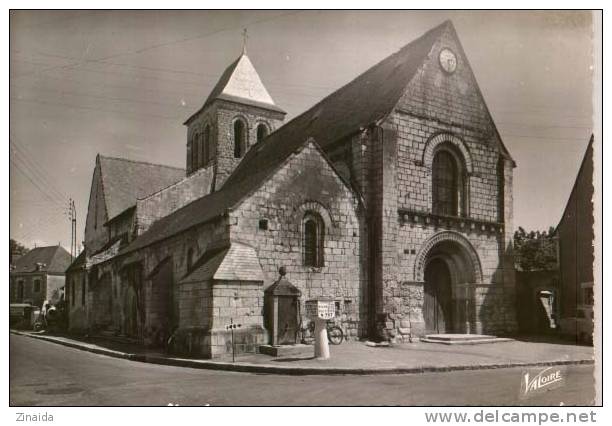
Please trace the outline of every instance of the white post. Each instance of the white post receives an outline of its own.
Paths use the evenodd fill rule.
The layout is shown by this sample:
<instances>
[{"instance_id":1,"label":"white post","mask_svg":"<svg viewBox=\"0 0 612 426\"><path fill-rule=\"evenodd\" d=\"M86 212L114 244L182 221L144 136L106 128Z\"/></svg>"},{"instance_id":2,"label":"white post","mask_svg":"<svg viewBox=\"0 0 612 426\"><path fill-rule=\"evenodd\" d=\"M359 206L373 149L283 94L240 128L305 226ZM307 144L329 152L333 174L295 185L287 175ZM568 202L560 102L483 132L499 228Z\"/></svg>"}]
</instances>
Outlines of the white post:
<instances>
[{"instance_id":1,"label":"white post","mask_svg":"<svg viewBox=\"0 0 612 426\"><path fill-rule=\"evenodd\" d=\"M322 360L329 359L330 357L329 347L328 340L326 324L326 320L316 317L315 320L315 358Z\"/></svg>"}]
</instances>

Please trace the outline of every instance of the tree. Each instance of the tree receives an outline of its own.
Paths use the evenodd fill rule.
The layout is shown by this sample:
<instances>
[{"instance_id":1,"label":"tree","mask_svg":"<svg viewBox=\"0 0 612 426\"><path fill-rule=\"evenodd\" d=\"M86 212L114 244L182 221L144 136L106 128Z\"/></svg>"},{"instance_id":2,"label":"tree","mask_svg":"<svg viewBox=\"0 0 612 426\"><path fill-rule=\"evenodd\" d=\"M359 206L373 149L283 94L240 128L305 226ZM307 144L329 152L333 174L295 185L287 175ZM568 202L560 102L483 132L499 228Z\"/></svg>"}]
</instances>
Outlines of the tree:
<instances>
[{"instance_id":1,"label":"tree","mask_svg":"<svg viewBox=\"0 0 612 426\"><path fill-rule=\"evenodd\" d=\"M9 262L12 263L13 255L18 255L20 256L26 254L29 250L29 249L17 241L13 239L10 239L9 250Z\"/></svg>"},{"instance_id":2,"label":"tree","mask_svg":"<svg viewBox=\"0 0 612 426\"><path fill-rule=\"evenodd\" d=\"M532 231L528 233L520 226L516 232L515 230L514 239L515 267L519 270L525 271L548 270L554 270L558 268L557 255L557 241L554 235L554 228L550 226L548 231Z\"/></svg>"}]
</instances>

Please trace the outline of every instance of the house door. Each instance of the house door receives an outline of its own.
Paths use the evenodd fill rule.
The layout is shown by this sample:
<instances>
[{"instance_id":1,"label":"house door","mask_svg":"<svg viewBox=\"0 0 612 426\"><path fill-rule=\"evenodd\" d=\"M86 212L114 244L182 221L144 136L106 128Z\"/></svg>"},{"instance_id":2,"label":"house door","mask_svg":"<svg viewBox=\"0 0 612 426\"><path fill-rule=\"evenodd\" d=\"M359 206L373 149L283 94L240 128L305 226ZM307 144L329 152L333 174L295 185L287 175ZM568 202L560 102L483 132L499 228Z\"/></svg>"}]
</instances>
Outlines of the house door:
<instances>
[{"instance_id":1,"label":"house door","mask_svg":"<svg viewBox=\"0 0 612 426\"><path fill-rule=\"evenodd\" d=\"M297 343L298 320L297 315L297 298L290 296L278 296L278 344L293 344Z\"/></svg>"},{"instance_id":2,"label":"house door","mask_svg":"<svg viewBox=\"0 0 612 426\"><path fill-rule=\"evenodd\" d=\"M425 280L423 314L427 333L449 333L452 329L452 319L451 278L449 269L445 262L440 259L433 259L428 264L425 271Z\"/></svg>"}]
</instances>

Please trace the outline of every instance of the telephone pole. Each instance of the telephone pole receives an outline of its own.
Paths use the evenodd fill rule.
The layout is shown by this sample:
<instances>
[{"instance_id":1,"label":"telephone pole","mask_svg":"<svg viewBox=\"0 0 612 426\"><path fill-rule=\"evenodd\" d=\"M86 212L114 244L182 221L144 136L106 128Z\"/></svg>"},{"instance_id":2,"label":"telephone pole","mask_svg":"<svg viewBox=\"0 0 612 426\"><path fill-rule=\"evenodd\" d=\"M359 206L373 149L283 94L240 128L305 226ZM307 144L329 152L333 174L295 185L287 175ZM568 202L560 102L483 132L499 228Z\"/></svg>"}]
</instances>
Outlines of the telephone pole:
<instances>
[{"instance_id":1,"label":"telephone pole","mask_svg":"<svg viewBox=\"0 0 612 426\"><path fill-rule=\"evenodd\" d=\"M71 255L72 262L77 255L77 247L76 224L76 210L74 201L71 197L69 200L69 218L71 225L71 247L70 251Z\"/></svg>"}]
</instances>

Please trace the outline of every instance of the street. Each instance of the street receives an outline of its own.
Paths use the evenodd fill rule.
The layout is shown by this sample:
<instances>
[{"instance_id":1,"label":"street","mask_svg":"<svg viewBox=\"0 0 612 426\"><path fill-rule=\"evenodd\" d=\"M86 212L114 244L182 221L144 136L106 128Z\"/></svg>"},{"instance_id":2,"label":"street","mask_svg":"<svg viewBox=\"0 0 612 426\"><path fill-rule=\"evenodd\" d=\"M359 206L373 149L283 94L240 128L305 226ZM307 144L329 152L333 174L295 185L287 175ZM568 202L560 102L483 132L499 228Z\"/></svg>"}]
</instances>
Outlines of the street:
<instances>
[{"instance_id":1,"label":"street","mask_svg":"<svg viewBox=\"0 0 612 426\"><path fill-rule=\"evenodd\" d=\"M226 372L157 365L118 359L81 351L51 343L11 334L10 339L10 404L14 406L84 406L168 405L168 403L199 406L242 405L252 406L277 405L533 405L590 405L594 398L593 365L568 366L566 380L562 387L522 400L519 396L522 368L403 375L341 376L290 376Z\"/></svg>"}]
</instances>

